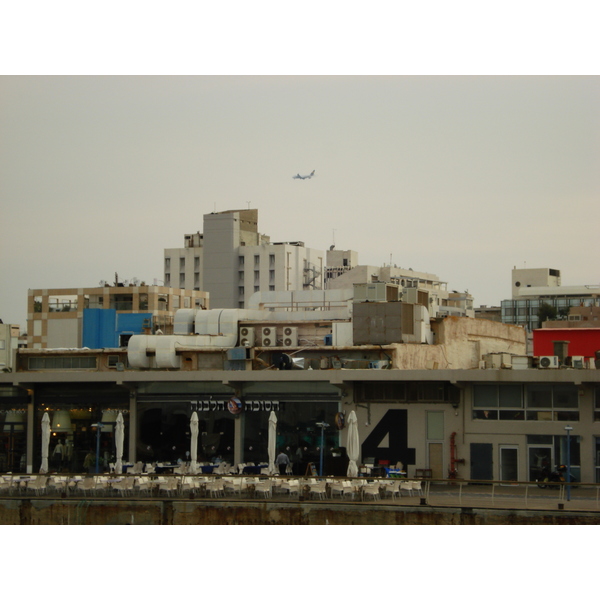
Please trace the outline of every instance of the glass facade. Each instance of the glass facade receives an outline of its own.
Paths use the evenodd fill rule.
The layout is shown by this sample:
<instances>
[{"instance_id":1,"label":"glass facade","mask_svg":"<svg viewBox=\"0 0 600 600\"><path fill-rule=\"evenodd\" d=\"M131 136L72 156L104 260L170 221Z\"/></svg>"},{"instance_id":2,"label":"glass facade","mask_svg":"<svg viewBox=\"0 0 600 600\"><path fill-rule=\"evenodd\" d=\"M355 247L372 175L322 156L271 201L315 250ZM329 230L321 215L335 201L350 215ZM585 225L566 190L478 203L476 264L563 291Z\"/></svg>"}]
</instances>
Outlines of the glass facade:
<instances>
[{"instance_id":1,"label":"glass facade","mask_svg":"<svg viewBox=\"0 0 600 600\"><path fill-rule=\"evenodd\" d=\"M36 408L34 416L33 472L38 472L41 465L41 427L43 415L47 412L50 418L51 432L49 451L49 467L50 471L79 472L85 471L84 464L86 455L91 452L95 455L99 443L99 465L101 470L108 469L109 464L115 461L115 424L119 411L123 414L125 424L124 459L128 456L129 406L129 392L121 387L98 384L93 388L63 385L49 385L35 392ZM98 434L98 422L102 425Z\"/></svg>"},{"instance_id":2,"label":"glass facade","mask_svg":"<svg viewBox=\"0 0 600 600\"><path fill-rule=\"evenodd\" d=\"M526 327L529 331L541 327L539 320L539 309L542 304L548 304L557 310L559 318L566 318L570 307L579 306L596 306L600 305L600 300L596 298L584 297L553 297L512 300L505 300L501 301L501 317L503 323L514 324Z\"/></svg>"},{"instance_id":3,"label":"glass facade","mask_svg":"<svg viewBox=\"0 0 600 600\"><path fill-rule=\"evenodd\" d=\"M26 471L26 444L28 403L29 397L25 390L11 386L0 388L0 472L10 472L17 473Z\"/></svg>"}]
</instances>

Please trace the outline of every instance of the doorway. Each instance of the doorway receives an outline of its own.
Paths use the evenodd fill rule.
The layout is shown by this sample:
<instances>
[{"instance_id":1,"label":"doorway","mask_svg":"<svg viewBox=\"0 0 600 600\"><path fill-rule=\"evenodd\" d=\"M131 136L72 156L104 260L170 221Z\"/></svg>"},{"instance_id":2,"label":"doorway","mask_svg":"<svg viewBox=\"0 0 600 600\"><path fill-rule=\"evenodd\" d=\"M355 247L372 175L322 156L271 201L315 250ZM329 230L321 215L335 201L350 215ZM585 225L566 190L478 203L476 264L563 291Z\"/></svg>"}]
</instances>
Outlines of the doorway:
<instances>
[{"instance_id":1,"label":"doorway","mask_svg":"<svg viewBox=\"0 0 600 600\"><path fill-rule=\"evenodd\" d=\"M490 443L470 443L470 453L471 473L470 478L473 480L493 480L493 445Z\"/></svg>"},{"instance_id":2,"label":"doorway","mask_svg":"<svg viewBox=\"0 0 600 600\"><path fill-rule=\"evenodd\" d=\"M428 447L429 453L428 462L432 478L437 479L441 479L444 477L443 472L443 444L439 442L429 442Z\"/></svg>"},{"instance_id":3,"label":"doorway","mask_svg":"<svg viewBox=\"0 0 600 600\"><path fill-rule=\"evenodd\" d=\"M529 477L529 481L535 481L543 478L542 474L546 469L551 471L554 463L554 454L552 445L536 445L528 447Z\"/></svg>"},{"instance_id":4,"label":"doorway","mask_svg":"<svg viewBox=\"0 0 600 600\"><path fill-rule=\"evenodd\" d=\"M500 446L499 450L500 452L500 480L505 481L518 481L518 446Z\"/></svg>"}]
</instances>

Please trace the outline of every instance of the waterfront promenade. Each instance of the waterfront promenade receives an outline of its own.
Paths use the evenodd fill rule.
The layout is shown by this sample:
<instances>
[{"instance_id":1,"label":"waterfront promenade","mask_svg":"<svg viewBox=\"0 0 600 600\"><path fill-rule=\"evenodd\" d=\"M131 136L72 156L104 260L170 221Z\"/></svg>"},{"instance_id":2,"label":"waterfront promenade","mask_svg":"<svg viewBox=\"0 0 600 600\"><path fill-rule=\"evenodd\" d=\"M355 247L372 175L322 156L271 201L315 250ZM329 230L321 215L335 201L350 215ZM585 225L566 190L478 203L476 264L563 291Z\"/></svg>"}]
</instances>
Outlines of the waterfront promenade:
<instances>
[{"instance_id":1,"label":"waterfront promenade","mask_svg":"<svg viewBox=\"0 0 600 600\"><path fill-rule=\"evenodd\" d=\"M600 524L600 490L597 484L571 485L570 497L565 485L543 489L529 482L511 485L501 482L485 484L462 481L420 481L420 490L388 493L389 479L367 479L364 489L355 488L355 494L336 493L336 488L346 479L211 477L202 479L202 484L194 488L189 477L172 476L153 480L154 486L144 487L144 478L128 476L121 478L110 477L110 484L92 488L90 484L60 487L47 485L43 493L24 487L2 490L0 494L0 524L338 524ZM80 479L97 483L103 475ZM298 480L298 488L290 492L289 483Z\"/></svg>"}]
</instances>

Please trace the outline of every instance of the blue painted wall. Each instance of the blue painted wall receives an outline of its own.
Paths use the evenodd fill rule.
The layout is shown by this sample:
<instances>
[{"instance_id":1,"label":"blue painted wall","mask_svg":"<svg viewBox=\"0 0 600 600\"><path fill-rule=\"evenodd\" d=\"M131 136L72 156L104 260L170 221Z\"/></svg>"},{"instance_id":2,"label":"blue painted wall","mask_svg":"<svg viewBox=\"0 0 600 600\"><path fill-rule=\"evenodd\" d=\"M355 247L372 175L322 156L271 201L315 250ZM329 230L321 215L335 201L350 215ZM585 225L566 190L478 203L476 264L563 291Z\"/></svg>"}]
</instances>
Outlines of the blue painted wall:
<instances>
[{"instance_id":1,"label":"blue painted wall","mask_svg":"<svg viewBox=\"0 0 600 600\"><path fill-rule=\"evenodd\" d=\"M93 349L110 348L115 348L118 344L118 339L116 331L116 310L112 309L84 309L83 313L82 346Z\"/></svg>"},{"instance_id":2,"label":"blue painted wall","mask_svg":"<svg viewBox=\"0 0 600 600\"><path fill-rule=\"evenodd\" d=\"M139 313L135 314L127 313L117 314L116 309L84 309L83 316L82 346L92 349L113 348L119 347L119 338L121 334L142 334L146 323L152 323L152 313Z\"/></svg>"}]
</instances>

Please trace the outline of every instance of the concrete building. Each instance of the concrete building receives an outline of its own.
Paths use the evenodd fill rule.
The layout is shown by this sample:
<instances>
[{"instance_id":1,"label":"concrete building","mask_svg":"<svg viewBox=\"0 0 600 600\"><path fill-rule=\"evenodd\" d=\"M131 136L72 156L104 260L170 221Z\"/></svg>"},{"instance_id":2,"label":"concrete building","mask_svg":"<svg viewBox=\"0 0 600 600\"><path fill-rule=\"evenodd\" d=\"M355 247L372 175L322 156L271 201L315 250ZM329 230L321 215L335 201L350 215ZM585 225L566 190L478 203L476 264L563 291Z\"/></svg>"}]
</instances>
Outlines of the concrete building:
<instances>
[{"instance_id":1,"label":"concrete building","mask_svg":"<svg viewBox=\"0 0 600 600\"><path fill-rule=\"evenodd\" d=\"M18 325L4 324L0 319L0 371L12 370L13 366L13 353L19 346L20 329Z\"/></svg>"},{"instance_id":2,"label":"concrete building","mask_svg":"<svg viewBox=\"0 0 600 600\"><path fill-rule=\"evenodd\" d=\"M587 306L570 306L566 320L562 319L553 321L549 320L544 321L541 325L542 328L600 328L600 306Z\"/></svg>"},{"instance_id":3,"label":"concrete building","mask_svg":"<svg viewBox=\"0 0 600 600\"><path fill-rule=\"evenodd\" d=\"M520 325L531 331L541 326L539 318L539 309L542 304L547 304L555 308L559 316L566 319L571 307L589 307L600 306L600 285L561 286L561 274L559 270L547 268L521 269L513 268L512 273L512 299L501 301L502 322Z\"/></svg>"},{"instance_id":4,"label":"concrete building","mask_svg":"<svg viewBox=\"0 0 600 600\"><path fill-rule=\"evenodd\" d=\"M181 361L173 368L162 368L156 362L162 349L158 336L148 335L143 356L151 359L140 367L136 347L99 350L57 350L29 349L18 351L15 371L0 374L0 429L2 436L0 470L38 472L40 465L41 421L44 412L50 413L52 426L51 453L60 438L72 451L66 470L81 471L84 455L96 442L95 422L104 422L100 440L101 456L114 455L114 418L122 411L126 425L125 460L170 462L184 457L190 443L190 417L195 411L199 418L198 460L210 463L217 455L232 465L264 461L267 456L267 423L271 410L278 415L278 443L289 451L296 474L305 475L308 463L318 464L321 432L317 422L329 423L325 433L325 474L345 475L344 449L347 443L342 416L357 412L361 446L360 465L405 464L409 477L460 478L476 480L535 481L544 466L565 463L569 439L572 472L579 481L600 481L600 372L589 369L546 369L511 367L511 352L523 350L523 329L476 319L450 317L437 320L439 344L392 343L342 347L315 344L322 321L295 323L303 331L297 346L239 345L228 348L176 344L174 351ZM480 352L507 352L497 368L481 368ZM199 327L219 322L198 311ZM271 322L284 335L289 323ZM227 334L192 333L189 339ZM438 365L432 364L429 349L437 351ZM258 326L256 320L244 320L239 326ZM568 439L565 425L574 427ZM216 310L222 318L229 311ZM72 359L87 359L85 365Z\"/></svg>"},{"instance_id":5,"label":"concrete building","mask_svg":"<svg viewBox=\"0 0 600 600\"><path fill-rule=\"evenodd\" d=\"M258 232L258 209L232 210L204 215L204 232L184 235L184 248L164 249L164 267L165 285L193 290L206 290L210 295L212 307L219 308L245 308L251 296L258 292L323 290L325 255L323 251L307 248L300 241L272 243L269 237Z\"/></svg>"},{"instance_id":6,"label":"concrete building","mask_svg":"<svg viewBox=\"0 0 600 600\"><path fill-rule=\"evenodd\" d=\"M436 275L392 266L379 267L364 265L357 265L353 267L329 267L329 259L333 259L337 264L342 251L329 251L327 255L328 259L327 276L327 289L339 289L350 288L358 284L365 285L369 284L386 283L400 287L402 300L413 303L422 303L422 299L426 297L427 307L431 317L450 315L474 317L473 297L467 292L460 293L455 291L448 291L446 282L440 281ZM357 262L357 254L352 252L352 259Z\"/></svg>"},{"instance_id":7,"label":"concrete building","mask_svg":"<svg viewBox=\"0 0 600 600\"><path fill-rule=\"evenodd\" d=\"M419 472L442 478L449 475L476 479L530 477L529 445L537 448L533 435L560 436L560 423L533 423L535 402L528 403L529 385L539 384L552 395L555 384L570 394L566 406L578 405L566 415L575 422L585 410L585 436L600 435L600 427L588 419L595 387L578 396L576 384L598 381L588 370L568 373L519 372L509 369L481 369L484 356L503 353L502 366L525 352L524 328L464 317L436 318L423 325L427 307L396 301L361 302L341 290L338 305L325 310L290 311L287 307L264 310L215 309L209 310L181 309L175 316L173 335L133 335L125 348L86 350L25 349L18 352L15 372L0 375L0 407L6 446L14 449L2 459L8 470L39 470L40 422L44 412L51 412L54 445L60 439L73 450L69 468L76 472L96 435L93 423L103 421L101 451L110 455L114 441L111 424L119 411L125 415L127 434L125 456L132 461L171 461L184 456L189 447L189 421L192 412L198 412L201 431L199 457L209 462L217 455L234 465L265 460L267 420L272 409L277 413L280 444L290 449L297 474L304 474L308 463L317 461L321 433L315 422L330 422L325 439L327 449L345 447L345 429L333 426L352 410L358 414L363 464L403 461L412 477ZM327 450L326 469L333 475L344 475L344 459ZM367 324L381 306L393 312L382 316L382 328ZM554 457L563 447L551 437L541 451ZM594 477L595 463L581 464L582 476ZM551 421L563 419L558 400ZM467 459L461 472L456 457ZM399 309L399 328L392 327ZM386 283L385 296L395 290Z\"/></svg>"},{"instance_id":8,"label":"concrete building","mask_svg":"<svg viewBox=\"0 0 600 600\"><path fill-rule=\"evenodd\" d=\"M174 313L181 308L209 308L208 294L204 292L146 285L132 286L120 284L112 286L107 284L102 287L88 288L32 289L28 290L28 310L27 341L29 348L78 348L83 346L84 339L110 339L116 335L116 341L108 346L125 345L129 336L147 329L153 332L159 329L164 333L172 333ZM102 345L92 345L89 347L102 347Z\"/></svg>"}]
</instances>

